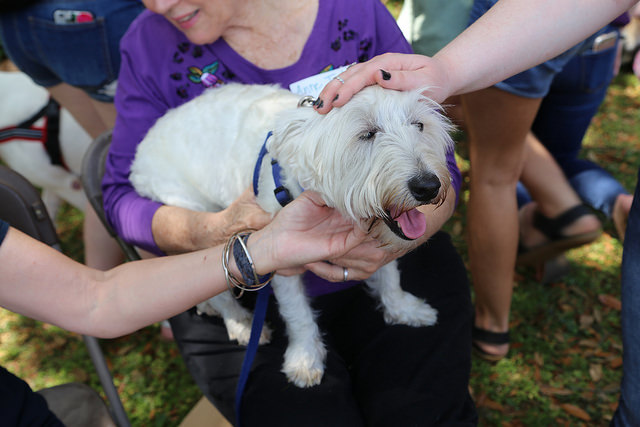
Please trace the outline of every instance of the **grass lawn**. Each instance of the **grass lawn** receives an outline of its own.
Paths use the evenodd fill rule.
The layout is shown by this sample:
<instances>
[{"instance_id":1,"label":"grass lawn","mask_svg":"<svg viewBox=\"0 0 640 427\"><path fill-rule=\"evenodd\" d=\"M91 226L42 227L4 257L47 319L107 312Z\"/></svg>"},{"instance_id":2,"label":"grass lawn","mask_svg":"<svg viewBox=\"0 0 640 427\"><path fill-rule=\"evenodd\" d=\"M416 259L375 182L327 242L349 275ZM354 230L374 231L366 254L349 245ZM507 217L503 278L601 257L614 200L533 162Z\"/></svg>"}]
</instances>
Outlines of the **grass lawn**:
<instances>
[{"instance_id":1,"label":"grass lawn","mask_svg":"<svg viewBox=\"0 0 640 427\"><path fill-rule=\"evenodd\" d=\"M537 282L532 269L517 270L511 320L512 348L509 356L493 366L474 358L470 388L478 406L481 426L606 426L617 404L618 390L622 369L619 309L621 247L612 225L605 221L605 233L594 243L567 253L572 272L560 280L544 285ZM202 395L186 370L175 344L161 340L158 324L119 339L101 342L126 409L134 426L176 426ZM72 381L85 382L101 392L100 385L80 336L0 309L0 364L24 379L35 389ZM616 79L587 136L583 155L598 162L620 180L629 191L633 190L640 161L640 82L631 74L623 74ZM83 214L66 206L58 219L59 232L66 255L82 261L81 224ZM465 203L469 191L464 187L460 206L446 227L466 261L465 224ZM462 170L468 170L468 163L463 156L459 158Z\"/></svg>"}]
</instances>

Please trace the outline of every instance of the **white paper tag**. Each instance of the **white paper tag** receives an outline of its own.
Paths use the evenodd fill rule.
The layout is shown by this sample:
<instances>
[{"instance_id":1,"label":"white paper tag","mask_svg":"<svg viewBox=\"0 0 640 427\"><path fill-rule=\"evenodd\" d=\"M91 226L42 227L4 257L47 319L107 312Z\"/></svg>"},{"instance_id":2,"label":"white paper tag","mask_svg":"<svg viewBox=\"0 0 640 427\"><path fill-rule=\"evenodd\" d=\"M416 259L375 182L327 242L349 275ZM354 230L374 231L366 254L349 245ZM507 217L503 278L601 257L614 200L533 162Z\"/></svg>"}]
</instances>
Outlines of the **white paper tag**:
<instances>
[{"instance_id":1,"label":"white paper tag","mask_svg":"<svg viewBox=\"0 0 640 427\"><path fill-rule=\"evenodd\" d=\"M315 75L306 78L290 84L289 88L291 92L302 96L311 95L314 99L318 97L324 86L336 76L340 74L346 70L348 66L344 66L339 68L338 68Z\"/></svg>"}]
</instances>

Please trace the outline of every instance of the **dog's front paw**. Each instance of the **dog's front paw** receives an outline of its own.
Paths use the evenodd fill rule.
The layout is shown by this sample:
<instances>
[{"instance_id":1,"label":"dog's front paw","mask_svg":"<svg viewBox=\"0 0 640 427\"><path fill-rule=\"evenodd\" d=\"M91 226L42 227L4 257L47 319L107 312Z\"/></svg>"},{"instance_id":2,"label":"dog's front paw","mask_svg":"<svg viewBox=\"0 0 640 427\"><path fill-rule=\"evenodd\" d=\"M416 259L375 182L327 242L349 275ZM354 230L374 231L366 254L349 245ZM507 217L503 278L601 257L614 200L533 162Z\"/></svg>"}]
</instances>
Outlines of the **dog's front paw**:
<instances>
[{"instance_id":1,"label":"dog's front paw","mask_svg":"<svg viewBox=\"0 0 640 427\"><path fill-rule=\"evenodd\" d=\"M298 387L303 388L309 387L320 384L324 373L324 364L326 356L326 350L322 344L311 351L303 346L292 346L290 345L285 353L282 371L287 377L287 379Z\"/></svg>"},{"instance_id":2,"label":"dog's front paw","mask_svg":"<svg viewBox=\"0 0 640 427\"><path fill-rule=\"evenodd\" d=\"M228 334L229 340L237 340L239 345L248 345L251 334L251 319L225 319L225 324ZM259 341L259 345L267 344L270 342L272 331L266 324L263 325Z\"/></svg>"},{"instance_id":3,"label":"dog's front paw","mask_svg":"<svg viewBox=\"0 0 640 427\"><path fill-rule=\"evenodd\" d=\"M433 326L437 321L437 310L433 308L422 299L418 298L407 292L403 292L400 300L395 300L393 306L388 305L384 307L384 318L387 324L402 324L415 327L426 326Z\"/></svg>"}]
</instances>

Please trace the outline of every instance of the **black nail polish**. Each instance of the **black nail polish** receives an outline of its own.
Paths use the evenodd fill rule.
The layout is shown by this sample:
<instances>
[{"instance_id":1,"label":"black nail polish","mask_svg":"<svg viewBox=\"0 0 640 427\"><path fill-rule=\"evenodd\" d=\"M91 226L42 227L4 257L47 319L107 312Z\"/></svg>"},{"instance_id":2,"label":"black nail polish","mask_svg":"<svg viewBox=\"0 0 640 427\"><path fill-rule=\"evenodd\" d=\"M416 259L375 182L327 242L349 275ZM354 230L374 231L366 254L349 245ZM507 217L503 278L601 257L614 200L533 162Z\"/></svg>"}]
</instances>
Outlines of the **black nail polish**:
<instances>
[{"instance_id":1,"label":"black nail polish","mask_svg":"<svg viewBox=\"0 0 640 427\"><path fill-rule=\"evenodd\" d=\"M319 98L314 101L314 107L317 109L322 108L324 104L323 100L320 98Z\"/></svg>"},{"instance_id":2,"label":"black nail polish","mask_svg":"<svg viewBox=\"0 0 640 427\"><path fill-rule=\"evenodd\" d=\"M383 80L390 80L391 76L392 75L388 72L384 70L380 69L382 76Z\"/></svg>"},{"instance_id":3,"label":"black nail polish","mask_svg":"<svg viewBox=\"0 0 640 427\"><path fill-rule=\"evenodd\" d=\"M339 96L337 93L335 97L334 96L333 102L337 101L339 97Z\"/></svg>"}]
</instances>

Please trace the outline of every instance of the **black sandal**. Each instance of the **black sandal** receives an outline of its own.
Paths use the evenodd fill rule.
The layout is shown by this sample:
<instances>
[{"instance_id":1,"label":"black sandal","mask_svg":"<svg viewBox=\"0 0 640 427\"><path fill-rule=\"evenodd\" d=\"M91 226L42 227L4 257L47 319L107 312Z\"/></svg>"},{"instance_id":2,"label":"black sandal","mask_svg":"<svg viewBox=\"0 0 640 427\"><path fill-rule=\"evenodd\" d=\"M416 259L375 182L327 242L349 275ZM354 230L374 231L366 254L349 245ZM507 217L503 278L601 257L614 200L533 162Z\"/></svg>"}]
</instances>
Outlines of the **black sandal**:
<instances>
[{"instance_id":1,"label":"black sandal","mask_svg":"<svg viewBox=\"0 0 640 427\"><path fill-rule=\"evenodd\" d=\"M591 242L598 238L602 232L601 229L590 232L582 233L568 236L563 233L563 229L578 219L586 215L591 215L592 211L585 204L580 204L566 211L554 218L550 218L546 217L537 211L534 212L533 222L533 226L547 237L549 241L531 248L520 245L518 252L517 265L538 265L570 249L578 247Z\"/></svg>"},{"instance_id":2,"label":"black sandal","mask_svg":"<svg viewBox=\"0 0 640 427\"><path fill-rule=\"evenodd\" d=\"M509 344L510 342L510 335L509 331L503 332L495 332L483 329L473 325L472 332L472 348L474 353L480 358L486 361L493 363L497 362L505 357L506 355L501 355L489 353L484 350L478 345L476 341L488 344L498 345Z\"/></svg>"}]
</instances>

